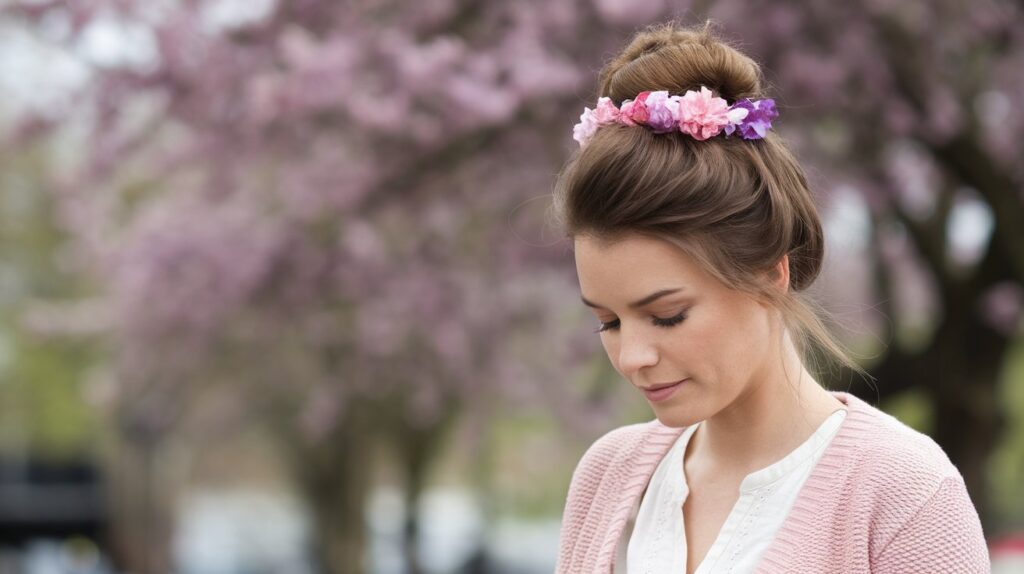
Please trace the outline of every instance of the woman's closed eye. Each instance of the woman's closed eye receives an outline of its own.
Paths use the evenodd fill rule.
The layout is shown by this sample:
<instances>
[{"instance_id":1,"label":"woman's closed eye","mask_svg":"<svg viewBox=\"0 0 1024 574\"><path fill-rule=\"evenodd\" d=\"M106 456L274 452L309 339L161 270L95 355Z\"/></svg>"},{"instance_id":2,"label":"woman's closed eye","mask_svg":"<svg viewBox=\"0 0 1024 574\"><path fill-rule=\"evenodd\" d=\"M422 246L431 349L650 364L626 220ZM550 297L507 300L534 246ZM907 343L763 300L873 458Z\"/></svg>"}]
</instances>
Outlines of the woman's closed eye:
<instances>
[{"instance_id":1,"label":"woman's closed eye","mask_svg":"<svg viewBox=\"0 0 1024 574\"><path fill-rule=\"evenodd\" d=\"M678 325L686 319L687 310L683 310L677 314L670 317L664 318L656 316L651 317L652 324L656 326L668 328ZM602 322L596 332L600 332L619 329L620 323L620 319L615 319L611 321Z\"/></svg>"}]
</instances>

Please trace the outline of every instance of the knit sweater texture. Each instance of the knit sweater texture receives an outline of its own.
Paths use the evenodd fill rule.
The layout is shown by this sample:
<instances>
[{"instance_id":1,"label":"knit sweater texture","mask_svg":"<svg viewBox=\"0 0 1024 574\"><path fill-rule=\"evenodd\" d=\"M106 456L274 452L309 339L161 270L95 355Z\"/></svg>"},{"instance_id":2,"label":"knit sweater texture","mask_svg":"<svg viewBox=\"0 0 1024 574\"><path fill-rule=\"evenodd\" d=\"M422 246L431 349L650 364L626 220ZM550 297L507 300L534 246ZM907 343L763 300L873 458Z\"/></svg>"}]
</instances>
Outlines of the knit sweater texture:
<instances>
[{"instance_id":1,"label":"knit sweater texture","mask_svg":"<svg viewBox=\"0 0 1024 574\"><path fill-rule=\"evenodd\" d=\"M812 573L939 573L976 574L990 573L989 556L979 518L966 490L961 474L933 440L847 392L831 393L849 408L845 420L805 483L771 546L766 550L757 569L757 574ZM585 453L573 474L562 521L557 574L611 574L618 542L634 503L643 493L657 465L684 429L668 427L654 421L617 428L596 441Z\"/></svg>"}]
</instances>

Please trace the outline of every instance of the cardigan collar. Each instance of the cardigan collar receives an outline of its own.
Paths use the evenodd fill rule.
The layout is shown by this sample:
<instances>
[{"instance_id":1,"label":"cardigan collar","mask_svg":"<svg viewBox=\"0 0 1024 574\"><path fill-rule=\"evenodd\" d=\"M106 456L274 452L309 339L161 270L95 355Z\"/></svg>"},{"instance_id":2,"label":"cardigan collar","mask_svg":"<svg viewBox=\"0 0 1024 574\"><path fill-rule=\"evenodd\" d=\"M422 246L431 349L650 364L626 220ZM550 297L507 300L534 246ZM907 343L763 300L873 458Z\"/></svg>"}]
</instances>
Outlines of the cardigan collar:
<instances>
[{"instance_id":1,"label":"cardigan collar","mask_svg":"<svg viewBox=\"0 0 1024 574\"><path fill-rule=\"evenodd\" d=\"M847 392L829 391L833 396L847 406L847 414L833 438L802 488L788 516L761 560L760 572L767 565L773 566L772 572L784 570L777 567L786 563L786 557L794 554L800 540L814 523L815 496L822 491L821 486L829 484L838 474L857 447L858 439L872 428L872 407L857 397ZM605 536L600 563L609 564L614 562L614 551L633 507L646 488L658 464L671 448L675 441L688 427L668 427L655 420L648 422L648 427L637 447L624 458L622 466L630 475Z\"/></svg>"}]
</instances>

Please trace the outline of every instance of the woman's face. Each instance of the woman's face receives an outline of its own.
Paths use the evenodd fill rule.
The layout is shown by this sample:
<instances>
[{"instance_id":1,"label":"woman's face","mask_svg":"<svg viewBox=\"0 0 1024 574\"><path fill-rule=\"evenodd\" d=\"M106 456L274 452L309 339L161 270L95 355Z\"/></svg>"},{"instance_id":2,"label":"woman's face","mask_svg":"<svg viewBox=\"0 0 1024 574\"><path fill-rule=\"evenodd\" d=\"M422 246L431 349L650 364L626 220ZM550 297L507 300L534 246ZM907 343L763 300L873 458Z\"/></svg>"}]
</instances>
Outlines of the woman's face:
<instances>
[{"instance_id":1,"label":"woman's face","mask_svg":"<svg viewBox=\"0 0 1024 574\"><path fill-rule=\"evenodd\" d=\"M772 312L746 294L727 287L706 272L681 249L664 240L640 235L632 235L608 243L585 235L575 238L575 256L582 297L600 322L600 338L614 368L645 395L660 422L677 428L699 422L723 411L756 388L765 379L762 375L769 356L778 356L770 343L773 339Z\"/></svg>"}]
</instances>

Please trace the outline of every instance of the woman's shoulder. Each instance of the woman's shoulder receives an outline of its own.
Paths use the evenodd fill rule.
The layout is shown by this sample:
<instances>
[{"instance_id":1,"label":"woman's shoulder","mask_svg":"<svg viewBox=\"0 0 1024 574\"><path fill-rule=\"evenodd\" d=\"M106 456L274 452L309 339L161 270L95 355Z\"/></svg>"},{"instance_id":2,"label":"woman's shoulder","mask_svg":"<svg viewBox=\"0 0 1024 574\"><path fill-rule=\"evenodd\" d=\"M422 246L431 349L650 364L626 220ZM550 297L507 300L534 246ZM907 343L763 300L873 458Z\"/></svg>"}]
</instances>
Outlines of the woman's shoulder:
<instances>
[{"instance_id":1,"label":"woman's shoulder","mask_svg":"<svg viewBox=\"0 0 1024 574\"><path fill-rule=\"evenodd\" d=\"M902 504L914 501L921 503L933 495L947 481L963 483L963 477L942 448L930 437L860 399L854 397L849 400L847 418L837 437L841 449L846 444L854 452L855 460L852 468L860 488L875 491L881 498L894 497Z\"/></svg>"},{"instance_id":2,"label":"woman's shoulder","mask_svg":"<svg viewBox=\"0 0 1024 574\"><path fill-rule=\"evenodd\" d=\"M868 502L868 506L847 505L852 509L858 509L871 520L874 551L871 559L880 571L989 572L985 542L979 519L961 474L940 446L932 438L859 399L852 398L846 422L851 422L843 440L855 446L856 458L848 462L855 488L849 489L853 498Z\"/></svg>"}]
</instances>

